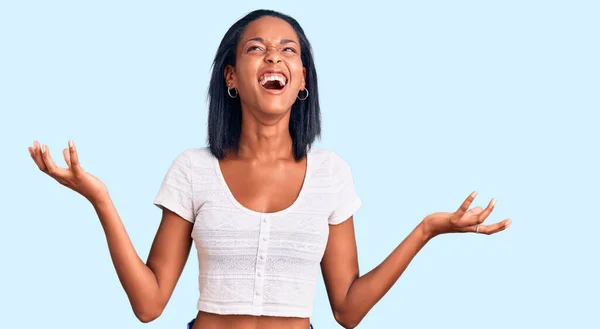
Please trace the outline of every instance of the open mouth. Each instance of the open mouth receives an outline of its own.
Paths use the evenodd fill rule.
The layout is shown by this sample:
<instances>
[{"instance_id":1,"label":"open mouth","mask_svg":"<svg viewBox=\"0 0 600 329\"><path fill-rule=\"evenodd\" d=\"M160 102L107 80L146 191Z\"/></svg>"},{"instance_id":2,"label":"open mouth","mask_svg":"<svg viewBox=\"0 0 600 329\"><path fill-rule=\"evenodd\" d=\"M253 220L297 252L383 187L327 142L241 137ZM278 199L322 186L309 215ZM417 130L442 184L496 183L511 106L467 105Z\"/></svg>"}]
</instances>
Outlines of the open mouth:
<instances>
[{"instance_id":1,"label":"open mouth","mask_svg":"<svg viewBox=\"0 0 600 329\"><path fill-rule=\"evenodd\" d=\"M283 89L287 83L287 78L282 73L278 72L266 72L259 78L259 82L264 89L276 91Z\"/></svg>"}]
</instances>

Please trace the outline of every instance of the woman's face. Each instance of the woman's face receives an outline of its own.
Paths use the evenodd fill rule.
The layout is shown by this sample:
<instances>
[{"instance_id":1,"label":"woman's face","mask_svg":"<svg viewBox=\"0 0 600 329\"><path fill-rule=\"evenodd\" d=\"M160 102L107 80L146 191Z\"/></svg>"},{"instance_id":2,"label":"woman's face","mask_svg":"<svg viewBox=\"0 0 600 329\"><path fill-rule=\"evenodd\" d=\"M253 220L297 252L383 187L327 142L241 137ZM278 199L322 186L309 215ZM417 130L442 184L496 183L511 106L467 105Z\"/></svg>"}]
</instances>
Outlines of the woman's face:
<instances>
[{"instance_id":1,"label":"woman's face","mask_svg":"<svg viewBox=\"0 0 600 329\"><path fill-rule=\"evenodd\" d=\"M292 26L281 19L269 16L265 16L250 23L244 32L238 44L237 51L236 68L226 67L225 72L225 78L228 86L237 89L243 109L261 112L268 115L279 115L284 114L290 110L298 95L299 91L305 89L305 70L302 64L300 42Z\"/></svg>"}]
</instances>

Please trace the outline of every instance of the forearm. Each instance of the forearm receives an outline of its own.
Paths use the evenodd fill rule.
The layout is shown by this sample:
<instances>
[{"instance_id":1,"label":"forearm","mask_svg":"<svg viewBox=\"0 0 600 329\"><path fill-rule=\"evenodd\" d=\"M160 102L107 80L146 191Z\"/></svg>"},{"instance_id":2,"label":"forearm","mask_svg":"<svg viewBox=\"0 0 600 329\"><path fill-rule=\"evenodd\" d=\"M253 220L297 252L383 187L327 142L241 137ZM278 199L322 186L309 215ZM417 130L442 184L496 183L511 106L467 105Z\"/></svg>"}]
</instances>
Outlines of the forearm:
<instances>
[{"instance_id":1,"label":"forearm","mask_svg":"<svg viewBox=\"0 0 600 329\"><path fill-rule=\"evenodd\" d=\"M155 275L152 271L142 260L136 252L117 211L110 197L108 195L99 201L92 203L105 233L109 251L116 271L119 279L128 297L135 315L142 321L146 322L152 320L160 314L161 310L159 299L159 286Z\"/></svg>"},{"instance_id":2,"label":"forearm","mask_svg":"<svg viewBox=\"0 0 600 329\"><path fill-rule=\"evenodd\" d=\"M364 317L368 312L389 290L399 278L416 255L430 239L430 234L428 234L421 223L417 226L387 258L379 265L369 272L358 278L351 285L342 306L338 309L339 317L350 327L356 326Z\"/></svg>"}]
</instances>

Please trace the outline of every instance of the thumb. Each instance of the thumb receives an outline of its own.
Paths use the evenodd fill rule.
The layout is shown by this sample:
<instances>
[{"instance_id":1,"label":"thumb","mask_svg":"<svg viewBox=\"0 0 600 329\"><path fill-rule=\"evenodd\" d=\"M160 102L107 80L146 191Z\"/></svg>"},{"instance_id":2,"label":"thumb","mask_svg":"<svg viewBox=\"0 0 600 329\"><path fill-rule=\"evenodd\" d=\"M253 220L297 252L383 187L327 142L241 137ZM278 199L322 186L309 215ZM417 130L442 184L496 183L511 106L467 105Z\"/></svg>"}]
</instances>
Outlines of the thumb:
<instances>
[{"instance_id":1,"label":"thumb","mask_svg":"<svg viewBox=\"0 0 600 329\"><path fill-rule=\"evenodd\" d=\"M476 216L482 213L483 211L484 210L480 207L476 207L472 209L467 212L467 214L471 215L475 215Z\"/></svg>"},{"instance_id":2,"label":"thumb","mask_svg":"<svg viewBox=\"0 0 600 329\"><path fill-rule=\"evenodd\" d=\"M65 148L64 150L63 148L63 156L65 160L65 161L69 168L71 168L70 154L69 149Z\"/></svg>"}]
</instances>

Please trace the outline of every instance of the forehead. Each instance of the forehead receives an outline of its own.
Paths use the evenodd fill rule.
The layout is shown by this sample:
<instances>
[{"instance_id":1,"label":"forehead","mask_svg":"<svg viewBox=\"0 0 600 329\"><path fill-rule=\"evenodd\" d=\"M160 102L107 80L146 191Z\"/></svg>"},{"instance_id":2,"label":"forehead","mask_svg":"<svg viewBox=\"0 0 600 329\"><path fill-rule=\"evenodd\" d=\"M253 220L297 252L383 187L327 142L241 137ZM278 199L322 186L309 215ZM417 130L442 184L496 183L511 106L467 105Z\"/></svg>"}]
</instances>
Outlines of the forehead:
<instances>
[{"instance_id":1,"label":"forehead","mask_svg":"<svg viewBox=\"0 0 600 329\"><path fill-rule=\"evenodd\" d=\"M297 34L291 25L282 19L270 16L264 16L249 23L242 35L242 42L252 38L263 38L266 42L271 41L278 41L282 39L289 39L298 42Z\"/></svg>"}]
</instances>

